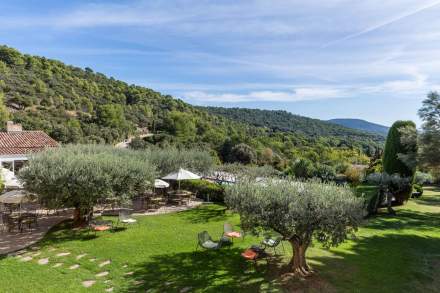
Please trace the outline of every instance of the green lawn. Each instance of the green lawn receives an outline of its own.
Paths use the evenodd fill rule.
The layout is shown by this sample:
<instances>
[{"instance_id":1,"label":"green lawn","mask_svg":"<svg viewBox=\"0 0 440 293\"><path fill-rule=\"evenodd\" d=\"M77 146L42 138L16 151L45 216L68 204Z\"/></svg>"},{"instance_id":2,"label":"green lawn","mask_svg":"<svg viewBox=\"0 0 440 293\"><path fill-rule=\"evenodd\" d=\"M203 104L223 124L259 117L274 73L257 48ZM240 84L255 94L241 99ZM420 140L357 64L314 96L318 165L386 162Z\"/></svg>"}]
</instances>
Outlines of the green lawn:
<instances>
[{"instance_id":1,"label":"green lawn","mask_svg":"<svg viewBox=\"0 0 440 293\"><path fill-rule=\"evenodd\" d=\"M289 245L285 243L286 255L270 259L268 263L261 261L256 268L242 260L240 253L246 247L259 241L256 237L246 236L245 241L235 240L233 246L216 251L195 251L197 231L207 230L215 238L220 237L225 220L239 226L239 217L224 211L224 207L217 205L208 205L189 211L166 215L139 217L139 225L112 232L104 232L96 237L81 233L75 233L63 226L57 227L39 245L39 251L29 250L28 254L41 253L28 262L22 262L19 258L11 257L0 259L0 292L105 292L106 288L114 287L114 292L252 292L264 291L337 292L436 292L440 286L440 190L428 188L420 200L412 200L406 205L397 209L397 216L380 215L366 222L355 239L329 251L321 248L317 245L309 250L308 259L318 274L306 280L297 280L286 274L282 264L288 260L290 252ZM91 288L84 288L81 283L85 280L97 280ZM49 256L49 265L40 265L36 261ZM98 277L94 276L103 271L109 271L108 276ZM99 264L110 259L112 263L101 268ZM57 257L60 252L71 252L69 256ZM80 268L73 270L68 268L74 264L79 264ZM57 262L64 263L60 268L52 267ZM77 255L88 254L77 261ZM89 258L97 258L92 263Z\"/></svg>"}]
</instances>

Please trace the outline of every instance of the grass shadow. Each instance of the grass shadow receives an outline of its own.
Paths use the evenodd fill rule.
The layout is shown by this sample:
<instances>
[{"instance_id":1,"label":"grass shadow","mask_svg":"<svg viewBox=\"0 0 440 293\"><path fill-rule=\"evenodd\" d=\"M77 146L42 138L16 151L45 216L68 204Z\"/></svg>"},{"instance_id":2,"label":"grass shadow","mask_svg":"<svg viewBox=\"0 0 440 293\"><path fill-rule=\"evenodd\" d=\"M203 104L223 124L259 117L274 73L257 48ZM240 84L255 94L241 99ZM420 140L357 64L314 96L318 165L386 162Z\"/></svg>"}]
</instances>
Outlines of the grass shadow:
<instances>
[{"instance_id":1,"label":"grass shadow","mask_svg":"<svg viewBox=\"0 0 440 293\"><path fill-rule=\"evenodd\" d=\"M100 233L116 233L124 231L128 228L124 227L115 227L111 229L107 232L96 232L91 231L87 228L83 228L79 229L74 227L72 220L66 220L51 228L46 235L38 244L39 246L43 246L64 243L62 242L77 241L86 241L93 240L100 237L99 236Z\"/></svg>"},{"instance_id":2,"label":"grass shadow","mask_svg":"<svg viewBox=\"0 0 440 293\"><path fill-rule=\"evenodd\" d=\"M369 223L365 227L374 229L385 230L414 229L428 231L440 227L440 214L436 213L418 212L419 211L401 209L398 210L396 215L384 214L380 214L370 218Z\"/></svg>"},{"instance_id":3,"label":"grass shadow","mask_svg":"<svg viewBox=\"0 0 440 293\"><path fill-rule=\"evenodd\" d=\"M353 292L354 287L356 292L437 292L440 285L440 254L438 249L440 245L440 238L432 237L424 237L413 235L390 234L383 236L377 236L359 239L349 251L332 250L333 256L310 257L316 264L315 266L322 276L338 288L338 292Z\"/></svg>"},{"instance_id":4,"label":"grass shadow","mask_svg":"<svg viewBox=\"0 0 440 293\"><path fill-rule=\"evenodd\" d=\"M241 255L242 250L237 248L227 248L215 251L200 251L191 252L171 253L153 256L150 260L140 264L134 268L134 274L126 277L131 286L126 290L132 292L180 292L184 291L189 292L200 290L204 292L260 292L260 288L263 284L268 285L268 276L274 267L281 263L278 257L269 257L267 260L263 259L259 260L256 266L252 263L246 262ZM269 287L277 288L279 284L275 280Z\"/></svg>"},{"instance_id":5,"label":"grass shadow","mask_svg":"<svg viewBox=\"0 0 440 293\"><path fill-rule=\"evenodd\" d=\"M423 205L433 206L440 207L440 197L431 197L423 196L417 199L412 199L417 203Z\"/></svg>"}]
</instances>

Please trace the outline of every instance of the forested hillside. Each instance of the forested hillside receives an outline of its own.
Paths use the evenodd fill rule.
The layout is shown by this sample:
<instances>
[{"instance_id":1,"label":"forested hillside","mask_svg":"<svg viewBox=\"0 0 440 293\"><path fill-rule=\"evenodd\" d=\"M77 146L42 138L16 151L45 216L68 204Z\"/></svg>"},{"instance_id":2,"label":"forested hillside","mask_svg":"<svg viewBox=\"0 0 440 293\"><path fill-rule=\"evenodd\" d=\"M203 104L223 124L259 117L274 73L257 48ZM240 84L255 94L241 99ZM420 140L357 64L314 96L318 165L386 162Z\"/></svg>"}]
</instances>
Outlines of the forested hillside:
<instances>
[{"instance_id":1,"label":"forested hillside","mask_svg":"<svg viewBox=\"0 0 440 293\"><path fill-rule=\"evenodd\" d=\"M389 127L382 125L363 120L359 119L330 119L332 120L328 120L328 122L336 124L350 128L368 132L373 133L379 134L385 137L388 133L389 129Z\"/></svg>"},{"instance_id":2,"label":"forested hillside","mask_svg":"<svg viewBox=\"0 0 440 293\"><path fill-rule=\"evenodd\" d=\"M353 141L366 141L370 140L378 142L383 142L384 138L379 135L372 134L341 126L334 123L329 123L318 119L314 119L293 114L286 111L278 110L266 110L242 108L203 107L212 114L218 115L240 122L250 124L254 126L268 128L274 131L290 132L303 134L310 137L318 137L322 136L329 137L346 137Z\"/></svg>"},{"instance_id":3,"label":"forested hillside","mask_svg":"<svg viewBox=\"0 0 440 293\"><path fill-rule=\"evenodd\" d=\"M335 161L365 161L365 154L372 154L381 144L381 140L376 136L353 131L336 125L319 123L315 120L301 117L294 126L294 130L288 127L293 118L283 112L264 123L255 123L246 119L226 118L210 109L196 108L182 101L146 88L126 83L93 71L90 67L83 69L63 64L59 61L22 54L16 50L5 46L0 46L0 94L4 96L5 103L12 119L16 122L22 123L25 129L41 129L57 140L63 143L114 143L136 133L140 128L147 128L154 133L153 137L135 141L135 146L140 148L148 145L198 147L211 150L222 161L239 161L247 163L272 164L281 170L299 158L307 158L314 161L329 164ZM268 111L262 111L254 113L255 117Z\"/></svg>"}]
</instances>

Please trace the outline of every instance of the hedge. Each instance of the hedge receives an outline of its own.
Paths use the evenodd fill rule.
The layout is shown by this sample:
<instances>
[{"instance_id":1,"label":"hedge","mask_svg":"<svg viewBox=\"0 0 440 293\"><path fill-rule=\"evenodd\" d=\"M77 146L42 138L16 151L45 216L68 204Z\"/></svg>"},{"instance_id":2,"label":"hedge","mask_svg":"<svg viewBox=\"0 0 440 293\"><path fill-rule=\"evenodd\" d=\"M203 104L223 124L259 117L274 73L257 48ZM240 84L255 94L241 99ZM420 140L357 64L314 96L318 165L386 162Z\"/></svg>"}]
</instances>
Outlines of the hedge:
<instances>
[{"instance_id":1,"label":"hedge","mask_svg":"<svg viewBox=\"0 0 440 293\"><path fill-rule=\"evenodd\" d=\"M186 189L194 193L196 193L197 197L202 199L211 201L216 202L224 202L224 188L222 185L205 180L188 180L181 182L181 188Z\"/></svg>"}]
</instances>

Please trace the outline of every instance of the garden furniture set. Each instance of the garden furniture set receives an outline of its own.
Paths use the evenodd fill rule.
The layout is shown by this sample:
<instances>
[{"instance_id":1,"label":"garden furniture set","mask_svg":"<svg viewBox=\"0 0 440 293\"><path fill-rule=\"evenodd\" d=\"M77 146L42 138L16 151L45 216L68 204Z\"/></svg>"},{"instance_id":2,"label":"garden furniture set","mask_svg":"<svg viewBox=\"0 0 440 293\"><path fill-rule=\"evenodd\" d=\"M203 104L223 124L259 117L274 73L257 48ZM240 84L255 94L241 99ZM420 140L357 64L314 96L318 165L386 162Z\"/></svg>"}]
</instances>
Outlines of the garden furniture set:
<instances>
[{"instance_id":1,"label":"garden furniture set","mask_svg":"<svg viewBox=\"0 0 440 293\"><path fill-rule=\"evenodd\" d=\"M224 231L222 235L218 241L214 241L207 231L205 231L198 233L196 252L199 247L209 250L217 250L226 245L231 245L234 238L244 238L244 232L235 231L230 223L224 223ZM271 247L276 255L276 248L281 244L284 253L284 247L282 243L283 238L281 236L275 237L265 236L259 245L253 245L245 250L241 255L245 260L249 260L255 263L258 259L263 258L267 256L266 249Z\"/></svg>"}]
</instances>

